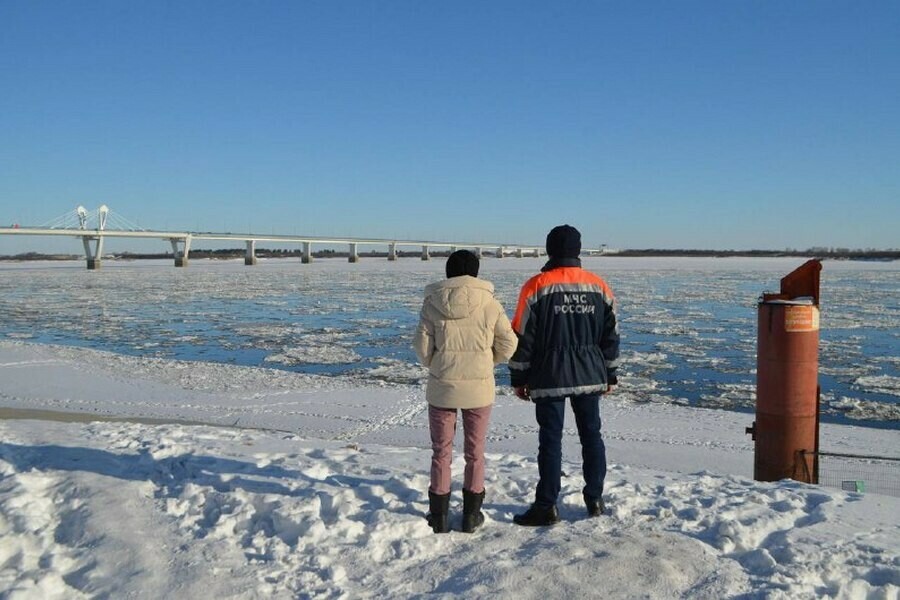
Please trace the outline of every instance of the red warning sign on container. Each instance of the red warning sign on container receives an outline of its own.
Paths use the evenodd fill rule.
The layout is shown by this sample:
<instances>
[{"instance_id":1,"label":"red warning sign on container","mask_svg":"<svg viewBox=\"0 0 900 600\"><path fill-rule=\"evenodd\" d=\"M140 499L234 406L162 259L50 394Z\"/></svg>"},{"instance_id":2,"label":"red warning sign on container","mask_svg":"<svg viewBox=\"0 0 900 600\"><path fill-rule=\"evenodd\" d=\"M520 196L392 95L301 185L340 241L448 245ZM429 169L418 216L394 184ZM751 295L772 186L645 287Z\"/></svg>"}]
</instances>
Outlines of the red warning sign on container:
<instances>
[{"instance_id":1,"label":"red warning sign on container","mask_svg":"<svg viewBox=\"0 0 900 600\"><path fill-rule=\"evenodd\" d=\"M785 306L785 331L790 332L798 332L815 331L819 330L819 309L815 306Z\"/></svg>"}]
</instances>

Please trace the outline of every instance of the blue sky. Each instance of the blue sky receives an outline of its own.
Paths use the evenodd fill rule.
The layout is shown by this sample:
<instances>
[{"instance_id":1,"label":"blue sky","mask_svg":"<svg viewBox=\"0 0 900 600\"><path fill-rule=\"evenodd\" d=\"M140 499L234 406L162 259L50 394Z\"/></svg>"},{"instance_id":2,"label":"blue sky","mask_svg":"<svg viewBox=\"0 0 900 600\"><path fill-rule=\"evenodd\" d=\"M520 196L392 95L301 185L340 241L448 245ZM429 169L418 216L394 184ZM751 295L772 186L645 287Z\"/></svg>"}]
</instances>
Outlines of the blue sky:
<instances>
[{"instance_id":1,"label":"blue sky","mask_svg":"<svg viewBox=\"0 0 900 600\"><path fill-rule=\"evenodd\" d=\"M91 208L104 204L145 228L247 231L270 233L541 242L551 226L567 221L581 228L586 244L630 248L900 247L900 2L339 2L135 2L0 1L0 223L41 224L81 204Z\"/></svg>"}]
</instances>

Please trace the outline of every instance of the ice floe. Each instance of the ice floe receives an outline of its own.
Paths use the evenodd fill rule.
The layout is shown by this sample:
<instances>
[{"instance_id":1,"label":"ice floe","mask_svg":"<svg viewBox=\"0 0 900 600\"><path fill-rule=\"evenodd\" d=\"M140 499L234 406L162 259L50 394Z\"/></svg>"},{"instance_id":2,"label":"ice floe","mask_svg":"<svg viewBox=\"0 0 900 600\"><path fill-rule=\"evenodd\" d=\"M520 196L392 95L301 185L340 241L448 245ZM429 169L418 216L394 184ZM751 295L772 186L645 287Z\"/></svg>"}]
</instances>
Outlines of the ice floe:
<instances>
[{"instance_id":1,"label":"ice floe","mask_svg":"<svg viewBox=\"0 0 900 600\"><path fill-rule=\"evenodd\" d=\"M443 261L363 259L359 264L324 259L305 266L292 259L261 261L257 267L245 268L241 261L193 261L187 270L174 270L168 261L110 261L102 272L87 273L81 264L0 264L0 337L104 349L137 357L218 362L325 374L374 383L420 381L420 372L409 345L425 285L443 277ZM744 407L746 398L721 393L719 384L753 384L755 372L756 300L762 290L777 288L778 279L802 262L798 259L636 259L585 258L585 266L605 275L616 294L621 322L624 378L659 378L659 385L638 401L664 401L734 408ZM900 280L899 265L826 261L822 276L822 321L820 361L824 392L879 406L898 398L896 379L900 377L900 309L896 301ZM525 258L507 261L483 260L482 276L495 284L497 296L511 314L522 282L541 267L541 260ZM852 413L836 411L825 418L847 418ZM631 393L636 399L643 383L638 382Z\"/></svg>"}]
</instances>

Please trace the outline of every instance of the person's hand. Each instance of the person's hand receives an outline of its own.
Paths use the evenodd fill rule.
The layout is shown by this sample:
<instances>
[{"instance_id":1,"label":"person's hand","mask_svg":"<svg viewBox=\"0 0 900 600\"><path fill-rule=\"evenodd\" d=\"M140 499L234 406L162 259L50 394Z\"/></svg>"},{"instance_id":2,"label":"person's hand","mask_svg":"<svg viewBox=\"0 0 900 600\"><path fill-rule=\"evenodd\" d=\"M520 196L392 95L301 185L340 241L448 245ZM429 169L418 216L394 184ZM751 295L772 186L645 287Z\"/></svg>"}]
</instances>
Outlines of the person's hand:
<instances>
[{"instance_id":1,"label":"person's hand","mask_svg":"<svg viewBox=\"0 0 900 600\"><path fill-rule=\"evenodd\" d=\"M515 386L514 389L515 395L519 398L526 401L531 401L530 393L527 386Z\"/></svg>"},{"instance_id":2,"label":"person's hand","mask_svg":"<svg viewBox=\"0 0 900 600\"><path fill-rule=\"evenodd\" d=\"M607 387L606 394L612 393L615 390L616 386L614 385L609 385L608 383Z\"/></svg>"}]
</instances>

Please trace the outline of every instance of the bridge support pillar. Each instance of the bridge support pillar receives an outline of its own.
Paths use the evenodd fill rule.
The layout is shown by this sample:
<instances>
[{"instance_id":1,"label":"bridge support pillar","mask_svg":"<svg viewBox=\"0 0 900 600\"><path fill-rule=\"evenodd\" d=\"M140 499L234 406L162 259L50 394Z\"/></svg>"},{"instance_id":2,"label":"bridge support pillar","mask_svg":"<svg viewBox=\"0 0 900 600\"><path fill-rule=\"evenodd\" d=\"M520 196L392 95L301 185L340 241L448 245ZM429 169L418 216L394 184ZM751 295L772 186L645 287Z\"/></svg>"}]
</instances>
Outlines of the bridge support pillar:
<instances>
[{"instance_id":1,"label":"bridge support pillar","mask_svg":"<svg viewBox=\"0 0 900 600\"><path fill-rule=\"evenodd\" d=\"M89 270L98 270L101 266L101 262L103 242L103 236L93 237L84 236L82 239L86 256L87 268ZM93 249L91 247L91 243L92 241L96 242Z\"/></svg>"},{"instance_id":2,"label":"bridge support pillar","mask_svg":"<svg viewBox=\"0 0 900 600\"><path fill-rule=\"evenodd\" d=\"M501 247L498 247L496 251L496 258L502 258L504 257L504 253L502 245Z\"/></svg>"},{"instance_id":3,"label":"bridge support pillar","mask_svg":"<svg viewBox=\"0 0 900 600\"><path fill-rule=\"evenodd\" d=\"M476 247L475 250L475 254L479 259L480 260L482 258L483 252L482 248L480 247Z\"/></svg>"},{"instance_id":4,"label":"bridge support pillar","mask_svg":"<svg viewBox=\"0 0 900 600\"><path fill-rule=\"evenodd\" d=\"M516 257L518 258L522 258L524 255L524 250L521 248L517 248L515 254Z\"/></svg>"},{"instance_id":5,"label":"bridge support pillar","mask_svg":"<svg viewBox=\"0 0 900 600\"><path fill-rule=\"evenodd\" d=\"M390 243L388 246L388 257L387 257L389 261L396 261L397 259L396 243Z\"/></svg>"},{"instance_id":6,"label":"bridge support pillar","mask_svg":"<svg viewBox=\"0 0 900 600\"><path fill-rule=\"evenodd\" d=\"M256 240L246 240L245 266L252 266L257 264L257 258L255 254L255 250Z\"/></svg>"},{"instance_id":7,"label":"bridge support pillar","mask_svg":"<svg viewBox=\"0 0 900 600\"><path fill-rule=\"evenodd\" d=\"M350 243L349 246L348 262L355 263L359 262L358 247L357 243Z\"/></svg>"},{"instance_id":8,"label":"bridge support pillar","mask_svg":"<svg viewBox=\"0 0 900 600\"><path fill-rule=\"evenodd\" d=\"M430 260L429 248L427 245L423 245L422 248L421 260L425 261Z\"/></svg>"},{"instance_id":9,"label":"bridge support pillar","mask_svg":"<svg viewBox=\"0 0 900 600\"><path fill-rule=\"evenodd\" d=\"M174 259L174 267L184 267L188 266L188 261L191 242L191 236L187 236L183 238L170 238L170 242L172 246Z\"/></svg>"},{"instance_id":10,"label":"bridge support pillar","mask_svg":"<svg viewBox=\"0 0 900 600\"><path fill-rule=\"evenodd\" d=\"M307 264L311 263L313 259L312 252L312 246L311 242L302 242L302 254L301 261L303 264Z\"/></svg>"}]
</instances>

